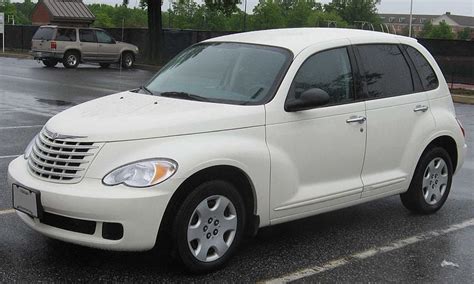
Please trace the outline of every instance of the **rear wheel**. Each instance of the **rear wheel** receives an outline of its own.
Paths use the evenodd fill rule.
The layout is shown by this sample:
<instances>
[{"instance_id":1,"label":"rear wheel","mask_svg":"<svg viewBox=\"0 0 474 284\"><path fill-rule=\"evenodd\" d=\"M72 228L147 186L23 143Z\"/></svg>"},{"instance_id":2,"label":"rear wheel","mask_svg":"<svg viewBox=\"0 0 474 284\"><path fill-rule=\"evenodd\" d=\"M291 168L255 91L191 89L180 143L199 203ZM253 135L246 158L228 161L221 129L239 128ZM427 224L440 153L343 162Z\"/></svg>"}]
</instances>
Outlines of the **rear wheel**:
<instances>
[{"instance_id":1,"label":"rear wheel","mask_svg":"<svg viewBox=\"0 0 474 284\"><path fill-rule=\"evenodd\" d=\"M121 57L121 63L123 68L129 69L133 67L135 59L133 53L129 52L124 52Z\"/></svg>"},{"instance_id":2,"label":"rear wheel","mask_svg":"<svg viewBox=\"0 0 474 284\"><path fill-rule=\"evenodd\" d=\"M180 259L189 271L200 273L214 270L220 267L227 262L234 252L243 237L243 232L246 218L244 202L237 190L232 184L221 180L216 180L203 183L194 190L185 198L176 215L173 228L176 249Z\"/></svg>"},{"instance_id":3,"label":"rear wheel","mask_svg":"<svg viewBox=\"0 0 474 284\"><path fill-rule=\"evenodd\" d=\"M79 65L80 57L79 53L75 51L70 51L66 52L63 58L63 64L65 68L75 68Z\"/></svg>"},{"instance_id":4,"label":"rear wheel","mask_svg":"<svg viewBox=\"0 0 474 284\"><path fill-rule=\"evenodd\" d=\"M110 67L110 63L99 63L100 67L103 68L109 68Z\"/></svg>"},{"instance_id":5,"label":"rear wheel","mask_svg":"<svg viewBox=\"0 0 474 284\"><path fill-rule=\"evenodd\" d=\"M426 151L421 157L416 169L408 191L401 195L401 201L406 208L417 213L426 214L434 213L442 207L448 197L451 187L453 171L452 162L450 157L446 150L440 147L435 147Z\"/></svg>"},{"instance_id":6,"label":"rear wheel","mask_svg":"<svg viewBox=\"0 0 474 284\"><path fill-rule=\"evenodd\" d=\"M46 67L51 68L56 66L58 62L57 60L51 59L44 59L46 60L42 60L42 62Z\"/></svg>"}]
</instances>

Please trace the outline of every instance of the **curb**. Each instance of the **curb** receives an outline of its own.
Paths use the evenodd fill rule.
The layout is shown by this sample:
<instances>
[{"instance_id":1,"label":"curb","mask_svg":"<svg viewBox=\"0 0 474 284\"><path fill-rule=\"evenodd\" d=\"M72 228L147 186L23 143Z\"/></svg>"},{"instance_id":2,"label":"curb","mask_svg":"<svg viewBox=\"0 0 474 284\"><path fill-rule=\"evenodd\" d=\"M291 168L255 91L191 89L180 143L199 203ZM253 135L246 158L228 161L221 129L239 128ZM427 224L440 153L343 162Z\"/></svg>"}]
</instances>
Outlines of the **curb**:
<instances>
[{"instance_id":1,"label":"curb","mask_svg":"<svg viewBox=\"0 0 474 284\"><path fill-rule=\"evenodd\" d=\"M469 104L474 105L474 96L464 95L459 95L453 94L452 97L454 102L456 103Z\"/></svg>"}]
</instances>

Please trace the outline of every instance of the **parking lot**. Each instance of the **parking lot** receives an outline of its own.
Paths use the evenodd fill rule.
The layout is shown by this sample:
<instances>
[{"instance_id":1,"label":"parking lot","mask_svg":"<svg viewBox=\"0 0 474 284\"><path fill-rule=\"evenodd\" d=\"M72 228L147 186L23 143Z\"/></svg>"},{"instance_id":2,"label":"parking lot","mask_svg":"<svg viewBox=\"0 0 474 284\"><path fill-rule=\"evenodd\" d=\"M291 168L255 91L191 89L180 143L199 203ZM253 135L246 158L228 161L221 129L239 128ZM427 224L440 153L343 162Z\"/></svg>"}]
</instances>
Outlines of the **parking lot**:
<instances>
[{"instance_id":1,"label":"parking lot","mask_svg":"<svg viewBox=\"0 0 474 284\"><path fill-rule=\"evenodd\" d=\"M22 153L27 144L51 116L67 108L98 97L140 86L153 76L153 72L142 70L101 69L92 65L82 65L77 69L72 70L61 68L47 69L32 60L0 57L0 282L23 281L116 281L123 282L206 281L253 282L257 281L350 282L360 282L391 281L402 282L472 283L474 279L474 154L471 150L474 146L474 106L457 104L456 111L467 132L468 152L464 166L454 178L450 196L444 207L437 214L426 216L414 215L405 209L397 196L297 221L261 229L255 238L245 240L236 255L226 268L211 274L197 276L188 274L177 264L156 250L135 253L113 252L86 248L49 239L33 231L23 224L11 208L11 189L6 186L7 167L10 161Z\"/></svg>"}]
</instances>

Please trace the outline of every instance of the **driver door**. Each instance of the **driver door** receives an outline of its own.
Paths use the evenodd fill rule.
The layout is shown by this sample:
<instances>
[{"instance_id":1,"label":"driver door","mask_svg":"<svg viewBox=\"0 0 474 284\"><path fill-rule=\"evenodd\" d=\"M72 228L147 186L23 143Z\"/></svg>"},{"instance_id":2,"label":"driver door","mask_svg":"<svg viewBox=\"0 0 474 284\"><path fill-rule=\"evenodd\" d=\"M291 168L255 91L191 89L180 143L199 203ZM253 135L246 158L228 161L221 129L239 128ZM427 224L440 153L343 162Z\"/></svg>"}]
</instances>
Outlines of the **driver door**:
<instances>
[{"instance_id":1,"label":"driver door","mask_svg":"<svg viewBox=\"0 0 474 284\"><path fill-rule=\"evenodd\" d=\"M281 104L279 112L274 105L267 107L267 141L271 158L271 189L270 200L271 210L270 215L272 224L311 215L331 207L360 199L363 188L361 177L366 141L365 102L356 102L353 66L350 48L345 46L319 51L304 51L294 63L305 58L293 77L285 101L296 99L306 90L316 88L327 92L330 98L329 104L298 111L285 111Z\"/></svg>"}]
</instances>

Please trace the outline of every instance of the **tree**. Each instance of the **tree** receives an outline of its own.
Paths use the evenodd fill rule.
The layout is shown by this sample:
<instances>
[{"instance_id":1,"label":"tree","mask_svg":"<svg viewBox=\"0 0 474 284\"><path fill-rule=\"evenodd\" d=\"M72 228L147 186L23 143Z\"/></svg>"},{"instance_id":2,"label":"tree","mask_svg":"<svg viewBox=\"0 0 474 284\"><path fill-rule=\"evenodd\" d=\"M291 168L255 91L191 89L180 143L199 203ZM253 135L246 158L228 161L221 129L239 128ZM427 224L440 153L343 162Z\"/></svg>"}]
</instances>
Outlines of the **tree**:
<instances>
[{"instance_id":1,"label":"tree","mask_svg":"<svg viewBox=\"0 0 474 284\"><path fill-rule=\"evenodd\" d=\"M426 21L428 22L425 22L421 31L418 36L418 37L423 38L428 38L433 29L433 25L432 25L431 21Z\"/></svg>"},{"instance_id":2,"label":"tree","mask_svg":"<svg viewBox=\"0 0 474 284\"><path fill-rule=\"evenodd\" d=\"M231 15L239 9L236 4L240 3L240 1L232 0L218 0L220 1L212 0L205 0L205 5L212 11L218 11L222 12L225 16L229 16Z\"/></svg>"},{"instance_id":3,"label":"tree","mask_svg":"<svg viewBox=\"0 0 474 284\"><path fill-rule=\"evenodd\" d=\"M430 38L443 39L453 39L455 38L455 34L453 32L451 28L445 21L441 21L439 25L433 27L433 28L429 36Z\"/></svg>"},{"instance_id":4,"label":"tree","mask_svg":"<svg viewBox=\"0 0 474 284\"><path fill-rule=\"evenodd\" d=\"M330 13L326 12L318 11L314 11L310 16L307 21L307 26L314 27L336 27L343 28L348 26L347 22L346 22L337 14L333 12Z\"/></svg>"},{"instance_id":5,"label":"tree","mask_svg":"<svg viewBox=\"0 0 474 284\"><path fill-rule=\"evenodd\" d=\"M469 27L465 27L465 28L457 33L457 39L462 40L469 40L471 36L471 29Z\"/></svg>"},{"instance_id":6,"label":"tree","mask_svg":"<svg viewBox=\"0 0 474 284\"><path fill-rule=\"evenodd\" d=\"M378 4L382 1L378 0L334 0L324 6L324 10L327 12L333 12L338 14L342 19L350 24L354 24L354 22L359 21L364 21L376 24L380 23L380 19L377 14L376 4Z\"/></svg>"},{"instance_id":7,"label":"tree","mask_svg":"<svg viewBox=\"0 0 474 284\"><path fill-rule=\"evenodd\" d=\"M315 10L321 9L321 5L316 5L316 1L295 0L286 12L286 27L303 27L308 25L308 20ZM283 5L282 10L285 9Z\"/></svg>"},{"instance_id":8,"label":"tree","mask_svg":"<svg viewBox=\"0 0 474 284\"><path fill-rule=\"evenodd\" d=\"M276 1L272 0L262 0L259 4L254 7L252 17L250 18L251 22L251 29L262 29L281 28L286 26L282 8Z\"/></svg>"}]
</instances>

